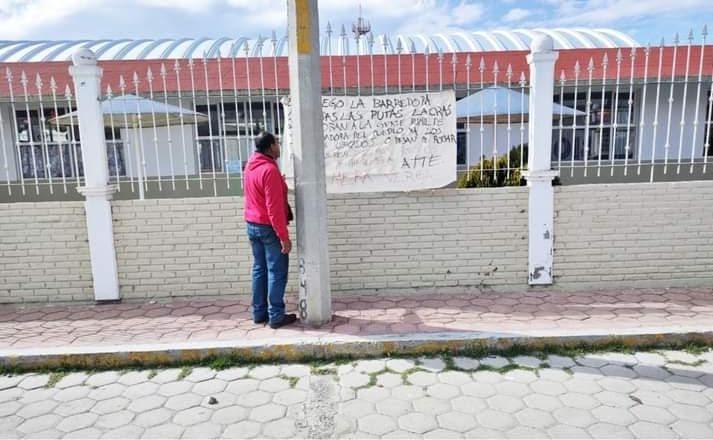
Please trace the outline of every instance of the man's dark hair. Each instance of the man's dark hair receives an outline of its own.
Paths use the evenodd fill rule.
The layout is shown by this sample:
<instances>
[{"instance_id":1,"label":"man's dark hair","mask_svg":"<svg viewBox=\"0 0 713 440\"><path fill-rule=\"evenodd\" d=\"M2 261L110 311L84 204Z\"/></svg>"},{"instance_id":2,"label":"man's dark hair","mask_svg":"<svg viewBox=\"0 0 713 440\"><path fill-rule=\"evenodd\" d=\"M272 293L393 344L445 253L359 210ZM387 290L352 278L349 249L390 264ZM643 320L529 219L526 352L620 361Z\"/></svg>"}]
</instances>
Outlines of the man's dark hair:
<instances>
[{"instance_id":1,"label":"man's dark hair","mask_svg":"<svg viewBox=\"0 0 713 440\"><path fill-rule=\"evenodd\" d=\"M256 151L264 154L269 150L272 145L276 143L276 139L274 135L268 132L262 132L256 137L255 142L255 147Z\"/></svg>"}]
</instances>

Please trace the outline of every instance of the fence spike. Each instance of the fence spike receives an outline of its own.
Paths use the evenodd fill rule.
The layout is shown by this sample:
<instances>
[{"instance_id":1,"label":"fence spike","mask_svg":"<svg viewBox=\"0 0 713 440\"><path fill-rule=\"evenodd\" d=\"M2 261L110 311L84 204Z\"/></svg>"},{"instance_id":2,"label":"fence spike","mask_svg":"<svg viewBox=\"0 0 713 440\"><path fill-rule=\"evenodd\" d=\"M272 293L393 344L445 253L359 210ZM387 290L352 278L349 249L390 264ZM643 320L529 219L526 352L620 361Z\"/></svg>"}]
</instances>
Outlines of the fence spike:
<instances>
[{"instance_id":1,"label":"fence spike","mask_svg":"<svg viewBox=\"0 0 713 440\"><path fill-rule=\"evenodd\" d=\"M57 84L55 79L54 76L51 76L50 79L50 90L54 93L56 93L57 88Z\"/></svg>"},{"instance_id":2,"label":"fence spike","mask_svg":"<svg viewBox=\"0 0 713 440\"><path fill-rule=\"evenodd\" d=\"M106 91L106 95L107 99L111 99L112 95L112 90L111 85L107 85Z\"/></svg>"}]
</instances>

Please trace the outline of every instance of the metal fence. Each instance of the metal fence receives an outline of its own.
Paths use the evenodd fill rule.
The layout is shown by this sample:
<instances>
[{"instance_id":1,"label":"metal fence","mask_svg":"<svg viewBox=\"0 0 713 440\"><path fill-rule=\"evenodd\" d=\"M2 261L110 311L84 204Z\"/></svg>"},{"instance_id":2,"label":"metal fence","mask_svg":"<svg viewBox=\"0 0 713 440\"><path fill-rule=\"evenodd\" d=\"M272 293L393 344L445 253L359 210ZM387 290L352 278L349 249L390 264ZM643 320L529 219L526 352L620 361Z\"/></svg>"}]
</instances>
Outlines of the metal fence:
<instances>
[{"instance_id":1,"label":"metal fence","mask_svg":"<svg viewBox=\"0 0 713 440\"><path fill-rule=\"evenodd\" d=\"M100 63L104 69L102 83L107 156L111 180L118 188L117 198L162 197L240 194L243 169L252 149L252 138L263 129L282 135L285 125L282 101L289 93L287 58L279 55L277 38L267 39L258 39L256 48L245 44L231 48L231 55L162 61ZM713 47L706 46L706 30L697 44L692 33L683 45L677 38L672 46L561 51L554 97L552 162L563 183L709 178L712 134ZM397 41L378 41L369 35L354 38L356 55L334 55L330 47L322 58L322 89L325 96L346 95L368 96L454 89L459 106L457 156L460 179L474 185L522 184L520 173L527 168L529 100L530 87L526 51L446 53ZM74 188L83 182L82 158L72 80L66 73L34 71L32 65L5 65L6 90L0 96L0 140L3 162L1 200L10 201L78 197ZM348 40L345 30L335 39L330 28L325 43Z\"/></svg>"},{"instance_id":2,"label":"metal fence","mask_svg":"<svg viewBox=\"0 0 713 440\"><path fill-rule=\"evenodd\" d=\"M707 30L704 28L697 43L692 30L684 44L676 35L671 46L666 46L663 40L657 47L630 48L607 51L597 57L568 59L557 67L561 68L554 99L556 103L578 109L578 116L558 116L553 139L553 168L558 169L562 178L594 182L611 181L640 181L677 180L711 178L708 163L713 153L711 149L713 90L713 47L706 45Z\"/></svg>"}]
</instances>

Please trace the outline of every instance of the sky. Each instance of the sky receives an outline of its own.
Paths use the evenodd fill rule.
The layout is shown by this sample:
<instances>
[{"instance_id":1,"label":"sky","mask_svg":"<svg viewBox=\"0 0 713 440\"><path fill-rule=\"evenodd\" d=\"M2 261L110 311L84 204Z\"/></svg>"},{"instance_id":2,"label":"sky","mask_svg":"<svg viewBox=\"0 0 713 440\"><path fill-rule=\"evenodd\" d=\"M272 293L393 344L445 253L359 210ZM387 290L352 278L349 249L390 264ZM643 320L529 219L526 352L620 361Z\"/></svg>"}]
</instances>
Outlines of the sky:
<instances>
[{"instance_id":1,"label":"sky","mask_svg":"<svg viewBox=\"0 0 713 440\"><path fill-rule=\"evenodd\" d=\"M562 27L613 28L629 34L642 44L658 44L662 38L671 43L674 33L680 33L684 42L690 29L694 30L695 40L700 42L702 27L707 24L713 29L713 0L319 0L320 26L323 30L328 20L336 30L346 24L348 31L361 6L365 18L370 21L373 33L434 33L438 32L547 27ZM171 38L190 37L231 37L269 35L274 30L279 35L285 35L286 15L286 0L0 0L0 40L46 40Z\"/></svg>"}]
</instances>

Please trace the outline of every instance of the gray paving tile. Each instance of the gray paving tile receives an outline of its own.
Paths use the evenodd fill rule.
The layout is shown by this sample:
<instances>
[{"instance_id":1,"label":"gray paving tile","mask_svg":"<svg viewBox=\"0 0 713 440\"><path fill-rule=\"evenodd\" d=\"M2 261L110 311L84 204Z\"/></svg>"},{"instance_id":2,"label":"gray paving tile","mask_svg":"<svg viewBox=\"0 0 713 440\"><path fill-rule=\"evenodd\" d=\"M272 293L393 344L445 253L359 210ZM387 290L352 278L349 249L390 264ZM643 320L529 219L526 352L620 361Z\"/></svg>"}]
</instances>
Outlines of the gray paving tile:
<instances>
[{"instance_id":1,"label":"gray paving tile","mask_svg":"<svg viewBox=\"0 0 713 440\"><path fill-rule=\"evenodd\" d=\"M398 426L402 429L409 432L417 434L423 434L438 427L435 417L431 415L422 413L415 412L398 417Z\"/></svg>"},{"instance_id":2,"label":"gray paving tile","mask_svg":"<svg viewBox=\"0 0 713 440\"><path fill-rule=\"evenodd\" d=\"M380 414L370 414L358 420L358 427L360 431L377 436L381 436L397 429L397 423L393 418Z\"/></svg>"},{"instance_id":3,"label":"gray paving tile","mask_svg":"<svg viewBox=\"0 0 713 440\"><path fill-rule=\"evenodd\" d=\"M446 430L463 433L473 429L478 425L473 415L455 411L451 411L437 416L437 421L440 427Z\"/></svg>"}]
</instances>

